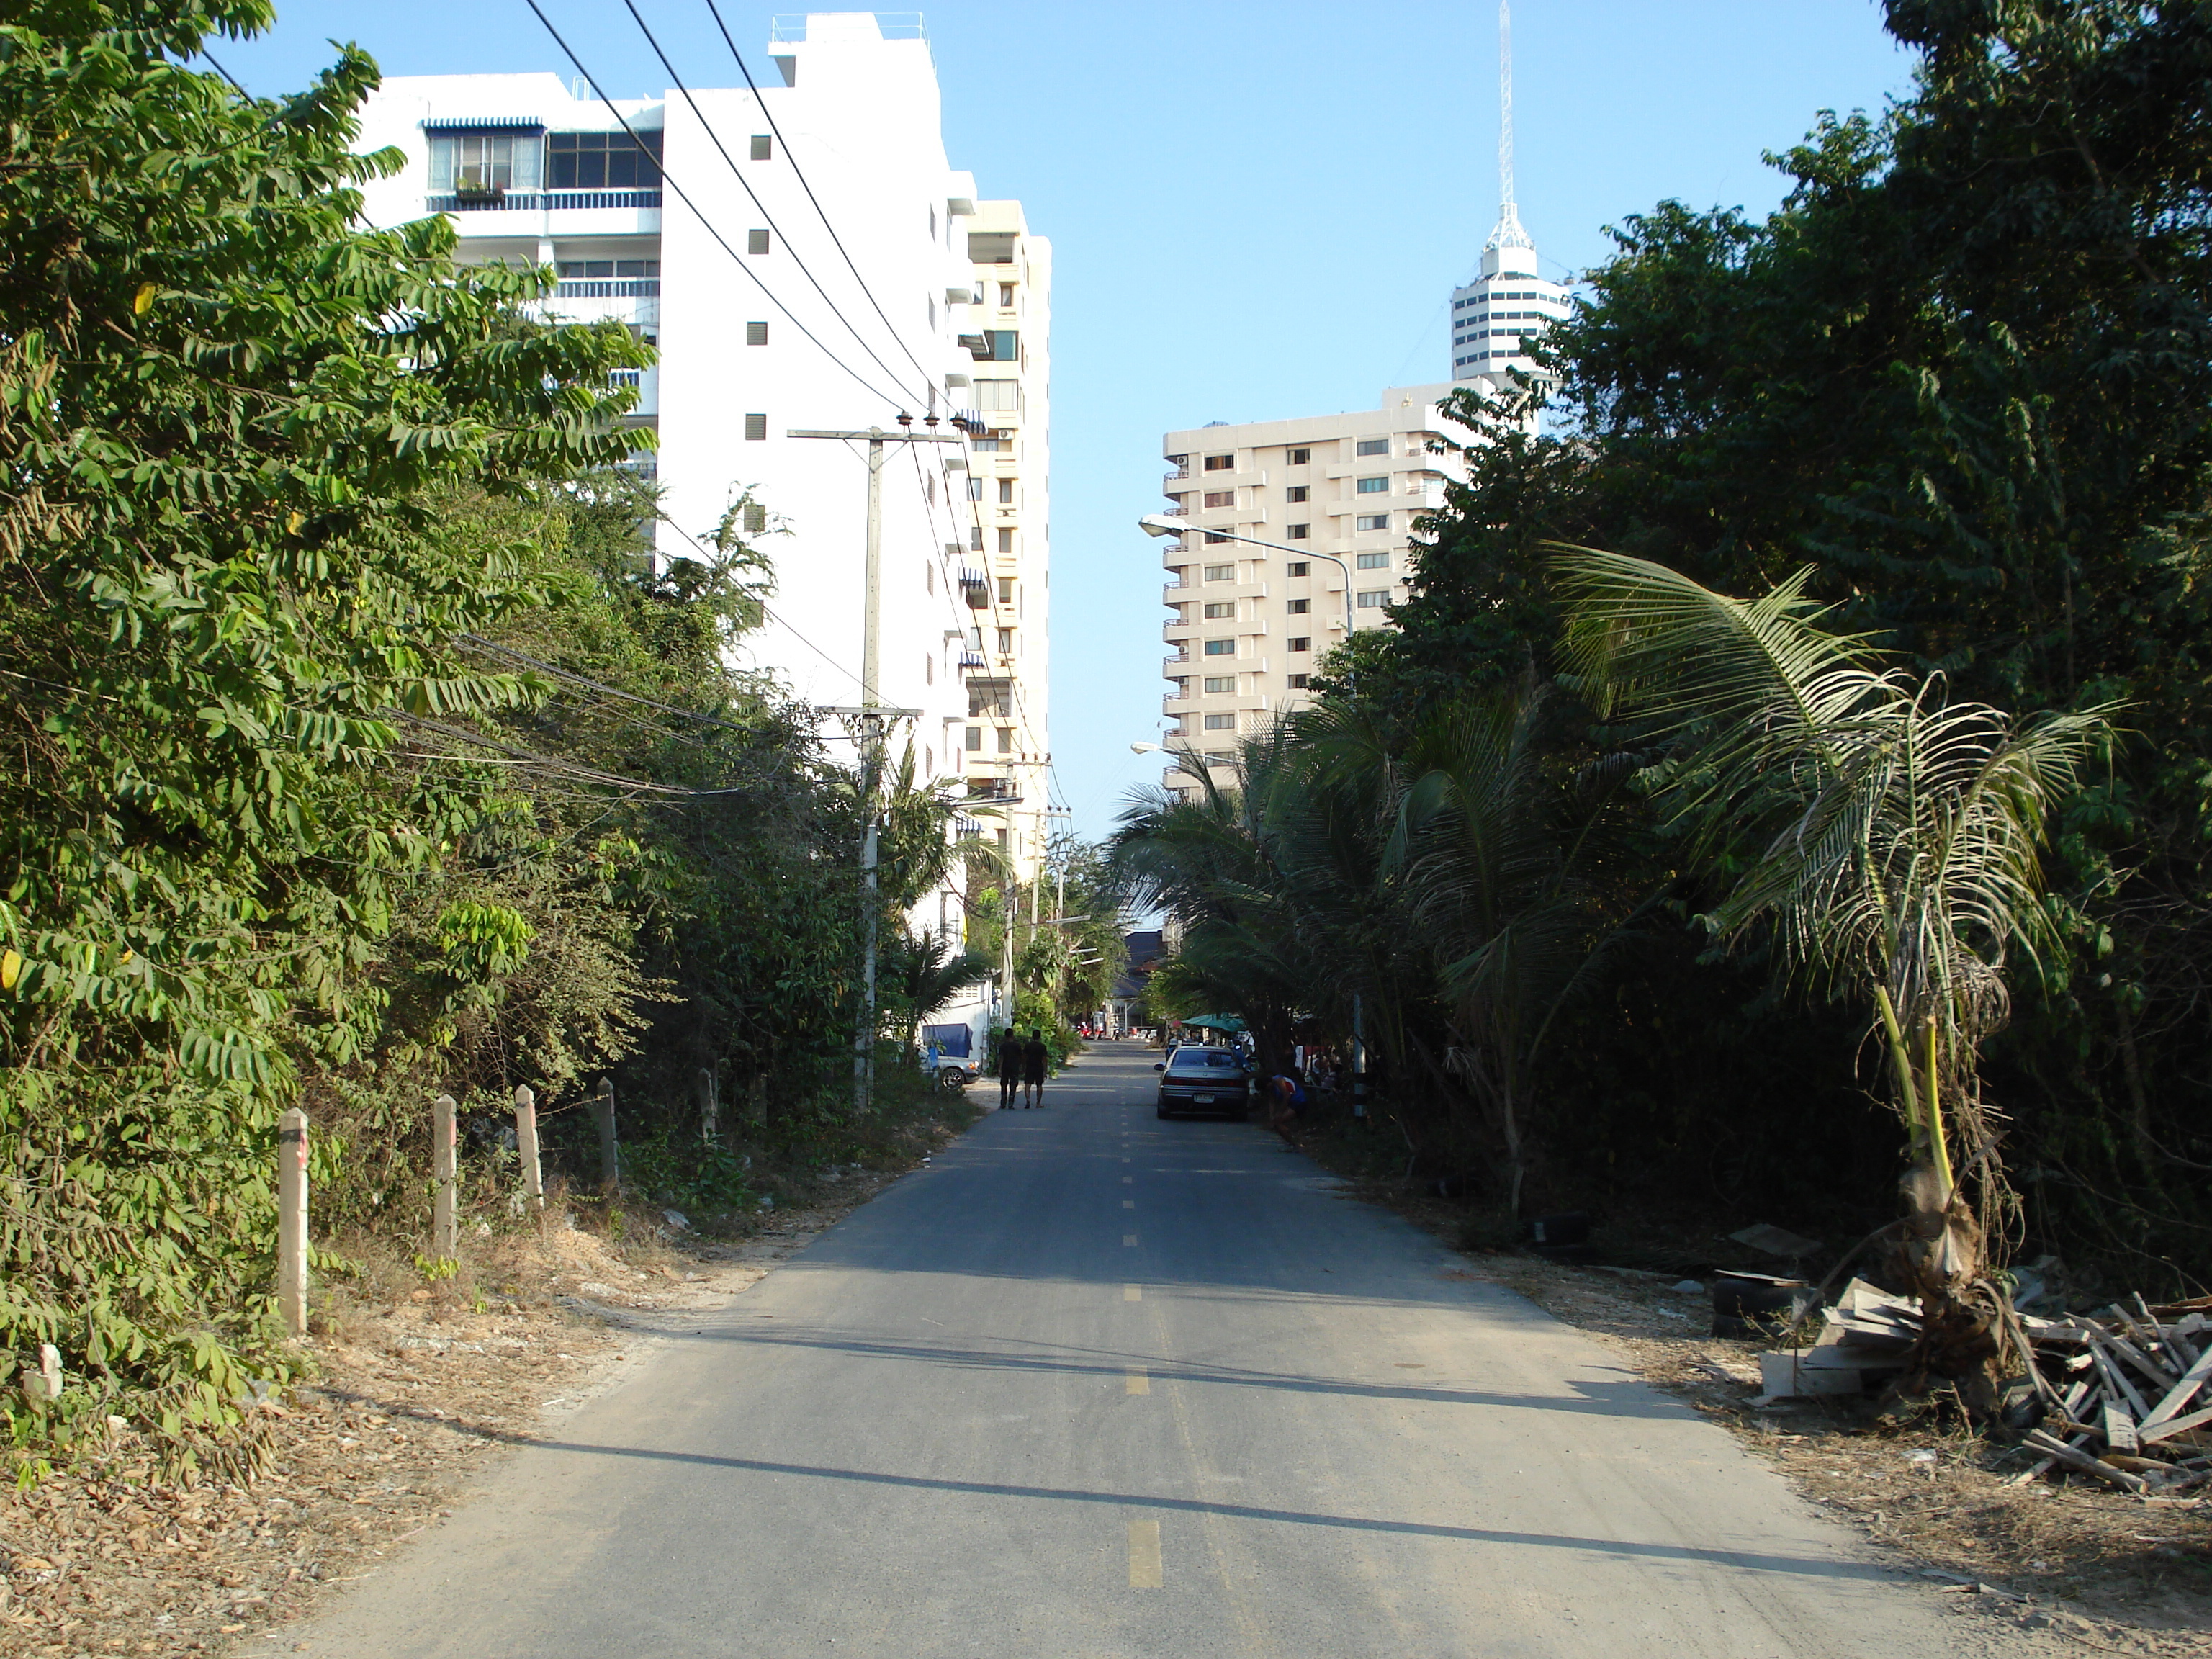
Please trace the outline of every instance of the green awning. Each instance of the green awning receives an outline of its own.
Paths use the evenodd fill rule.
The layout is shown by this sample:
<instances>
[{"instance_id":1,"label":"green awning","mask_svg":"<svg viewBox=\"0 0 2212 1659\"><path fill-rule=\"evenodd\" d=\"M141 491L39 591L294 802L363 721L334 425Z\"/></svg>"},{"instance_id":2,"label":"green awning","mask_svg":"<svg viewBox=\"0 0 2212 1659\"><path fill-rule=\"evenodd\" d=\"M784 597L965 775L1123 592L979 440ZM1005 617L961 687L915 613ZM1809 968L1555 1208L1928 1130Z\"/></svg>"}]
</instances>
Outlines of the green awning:
<instances>
[{"instance_id":1,"label":"green awning","mask_svg":"<svg viewBox=\"0 0 2212 1659\"><path fill-rule=\"evenodd\" d=\"M1179 1022L1184 1026L1214 1030L1232 1033L1246 1030L1245 1023L1237 1017L1214 1014L1204 1014L1185 1018Z\"/></svg>"}]
</instances>

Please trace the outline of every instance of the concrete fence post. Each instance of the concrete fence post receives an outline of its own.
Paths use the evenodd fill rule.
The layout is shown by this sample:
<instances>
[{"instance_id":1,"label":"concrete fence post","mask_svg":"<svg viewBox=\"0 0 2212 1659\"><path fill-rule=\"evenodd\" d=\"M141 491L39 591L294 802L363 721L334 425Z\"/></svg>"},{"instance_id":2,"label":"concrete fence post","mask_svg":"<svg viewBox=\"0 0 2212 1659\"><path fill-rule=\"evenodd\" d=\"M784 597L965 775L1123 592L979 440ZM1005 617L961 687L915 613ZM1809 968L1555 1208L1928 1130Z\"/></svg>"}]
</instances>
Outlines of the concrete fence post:
<instances>
[{"instance_id":1,"label":"concrete fence post","mask_svg":"<svg viewBox=\"0 0 2212 1659\"><path fill-rule=\"evenodd\" d=\"M611 1192L618 1190L620 1183L619 1149L617 1133L615 1091L611 1078L603 1078L599 1093L593 1099L592 1107L599 1136L602 1187Z\"/></svg>"},{"instance_id":2,"label":"concrete fence post","mask_svg":"<svg viewBox=\"0 0 2212 1659\"><path fill-rule=\"evenodd\" d=\"M711 1145L719 1139L720 1131L717 1083L714 1069L702 1066L697 1073L702 1141Z\"/></svg>"},{"instance_id":3,"label":"concrete fence post","mask_svg":"<svg viewBox=\"0 0 2212 1659\"><path fill-rule=\"evenodd\" d=\"M526 1085L518 1085L514 1091L514 1115L519 1159L526 1204L532 1214L542 1219L544 1207L543 1179L533 1091Z\"/></svg>"},{"instance_id":4,"label":"concrete fence post","mask_svg":"<svg viewBox=\"0 0 2212 1659\"><path fill-rule=\"evenodd\" d=\"M280 1120L278 1170L278 1200L277 1297L279 1314L287 1334L296 1340L307 1334L308 1249L308 1119L303 1109L288 1109Z\"/></svg>"},{"instance_id":5,"label":"concrete fence post","mask_svg":"<svg viewBox=\"0 0 2212 1659\"><path fill-rule=\"evenodd\" d=\"M434 1100L434 1224L433 1256L439 1261L458 1261L458 1231L456 1208L456 1122L457 1103L452 1095L441 1094Z\"/></svg>"}]
</instances>

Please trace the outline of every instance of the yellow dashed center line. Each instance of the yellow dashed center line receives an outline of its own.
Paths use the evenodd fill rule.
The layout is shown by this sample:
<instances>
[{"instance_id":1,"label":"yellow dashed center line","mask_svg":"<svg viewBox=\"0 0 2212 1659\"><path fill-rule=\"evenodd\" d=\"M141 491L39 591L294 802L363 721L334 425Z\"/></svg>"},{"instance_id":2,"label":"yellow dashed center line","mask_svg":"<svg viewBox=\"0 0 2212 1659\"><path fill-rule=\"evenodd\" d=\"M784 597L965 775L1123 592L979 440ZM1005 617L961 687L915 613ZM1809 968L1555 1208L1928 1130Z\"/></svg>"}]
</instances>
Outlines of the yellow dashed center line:
<instances>
[{"instance_id":1,"label":"yellow dashed center line","mask_svg":"<svg viewBox=\"0 0 2212 1659\"><path fill-rule=\"evenodd\" d=\"M1159 1522L1156 1520L1138 1520L1128 1523L1129 1587L1155 1589L1164 1585Z\"/></svg>"},{"instance_id":2,"label":"yellow dashed center line","mask_svg":"<svg viewBox=\"0 0 2212 1659\"><path fill-rule=\"evenodd\" d=\"M1148 1395L1151 1392L1147 1369L1141 1366L1133 1366L1127 1369L1125 1379L1125 1393L1130 1395Z\"/></svg>"}]
</instances>

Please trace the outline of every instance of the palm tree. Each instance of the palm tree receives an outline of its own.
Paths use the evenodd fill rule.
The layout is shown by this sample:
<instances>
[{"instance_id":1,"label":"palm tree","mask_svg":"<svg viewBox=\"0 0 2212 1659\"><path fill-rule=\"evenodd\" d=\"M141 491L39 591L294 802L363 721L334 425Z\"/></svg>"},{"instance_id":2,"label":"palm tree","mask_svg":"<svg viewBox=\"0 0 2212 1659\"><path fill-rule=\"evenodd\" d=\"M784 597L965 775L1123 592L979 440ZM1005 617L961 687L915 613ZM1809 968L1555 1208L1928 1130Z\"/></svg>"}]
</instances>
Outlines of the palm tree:
<instances>
[{"instance_id":1,"label":"palm tree","mask_svg":"<svg viewBox=\"0 0 2212 1659\"><path fill-rule=\"evenodd\" d=\"M935 932L927 931L905 933L894 952L887 980L889 988L902 1004L906 1024L902 1054L912 1058L921 1025L964 991L990 977L994 966L988 959L964 948L956 951L951 939Z\"/></svg>"},{"instance_id":2,"label":"palm tree","mask_svg":"<svg viewBox=\"0 0 2212 1659\"><path fill-rule=\"evenodd\" d=\"M2106 708L2018 718L1985 704L1948 701L1944 679L1882 670L1863 640L1827 633L1804 595L1808 570L1755 600L1727 598L1656 563L1589 549L1561 547L1553 573L1570 608L1565 653L1586 700L1600 713L1643 708L1683 747L1650 777L1680 824L1728 874L1727 895L1708 921L1730 942L1759 927L1771 933L1795 976L1862 1003L1887 1054L1889 1095L1906 1128L1910 1153L1899 1261L1923 1301L1924 1359L1944 1376L1988 1377L2008 1318L2002 1291L1985 1277L1987 1239L2008 1194L1977 1073L1980 1047L2007 1012L2004 968L2008 953L2033 956L2052 942L2049 915L2039 899L2039 853L2051 804L2072 790L2081 765L2109 734ZM1980 1200L1970 1206L1960 1189L1971 1180Z\"/></svg>"},{"instance_id":3,"label":"palm tree","mask_svg":"<svg viewBox=\"0 0 2212 1659\"><path fill-rule=\"evenodd\" d=\"M1386 874L1403 874L1406 918L1431 958L1452 1021L1450 1067L1493 1115L1504 1147L1507 1210L1517 1217L1528 1168L1523 1134L1534 1099L1537 1062L1555 1018L1592 980L1624 927L1606 915L1607 897L1592 878L1608 809L1626 769L1601 766L1570 773L1547 763L1543 737L1553 698L1535 688L1453 708L1409 744L1395 823L1382 862ZM1364 763L1378 769L1386 760L1379 752Z\"/></svg>"}]
</instances>

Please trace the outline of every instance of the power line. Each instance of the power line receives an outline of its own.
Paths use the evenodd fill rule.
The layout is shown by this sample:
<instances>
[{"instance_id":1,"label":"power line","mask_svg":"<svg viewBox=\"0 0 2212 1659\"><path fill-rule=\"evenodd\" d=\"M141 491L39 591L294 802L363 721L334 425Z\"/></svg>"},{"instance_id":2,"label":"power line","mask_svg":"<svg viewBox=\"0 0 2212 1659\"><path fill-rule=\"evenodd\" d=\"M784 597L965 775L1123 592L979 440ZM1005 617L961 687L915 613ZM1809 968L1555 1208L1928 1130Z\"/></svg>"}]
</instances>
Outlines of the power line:
<instances>
[{"instance_id":1,"label":"power line","mask_svg":"<svg viewBox=\"0 0 2212 1659\"><path fill-rule=\"evenodd\" d=\"M199 50L199 55L205 58L222 78L243 98L252 101L251 95L239 81L203 46Z\"/></svg>"},{"instance_id":2,"label":"power line","mask_svg":"<svg viewBox=\"0 0 2212 1659\"><path fill-rule=\"evenodd\" d=\"M842 240L799 166L795 154L784 138L714 1L707 0L707 6L762 111L778 146L860 288L902 350L908 356L933 390L936 380L931 372L915 357L897 330L890 321Z\"/></svg>"},{"instance_id":3,"label":"power line","mask_svg":"<svg viewBox=\"0 0 2212 1659\"><path fill-rule=\"evenodd\" d=\"M763 613L831 667L853 681L865 697L882 701L879 692L866 684L860 677L814 643L768 605L765 599L756 595L756 601L760 604ZM712 566L712 556L702 545L656 504L653 516L676 532L699 556L702 561Z\"/></svg>"},{"instance_id":4,"label":"power line","mask_svg":"<svg viewBox=\"0 0 2212 1659\"><path fill-rule=\"evenodd\" d=\"M624 4L659 61L732 173L766 221L768 228L778 239L793 260L842 325L872 360L896 385L900 374L877 354L827 293L796 250L796 244L782 231L726 149L696 101L690 91L662 49L632 0L624 0ZM896 330L892 327L892 337L904 351L905 348ZM933 385L926 369L922 370L926 385ZM887 327L890 327L888 318L883 318ZM916 402L927 401L927 396ZM877 314L884 316L879 307ZM911 351L906 353L913 362Z\"/></svg>"},{"instance_id":5,"label":"power line","mask_svg":"<svg viewBox=\"0 0 2212 1659\"><path fill-rule=\"evenodd\" d=\"M902 398L885 394L830 349L775 295L663 166L660 171L664 184L676 194L740 270L790 322L847 375L891 409L902 407ZM650 155L632 127L534 0L524 0L565 55L640 150Z\"/></svg>"}]
</instances>

